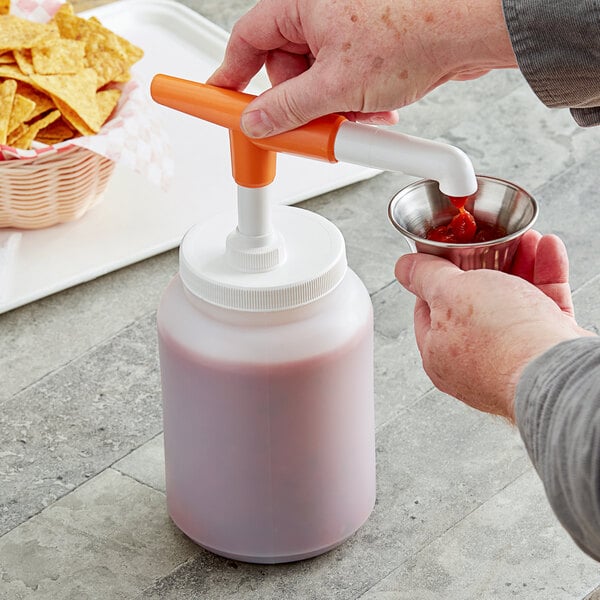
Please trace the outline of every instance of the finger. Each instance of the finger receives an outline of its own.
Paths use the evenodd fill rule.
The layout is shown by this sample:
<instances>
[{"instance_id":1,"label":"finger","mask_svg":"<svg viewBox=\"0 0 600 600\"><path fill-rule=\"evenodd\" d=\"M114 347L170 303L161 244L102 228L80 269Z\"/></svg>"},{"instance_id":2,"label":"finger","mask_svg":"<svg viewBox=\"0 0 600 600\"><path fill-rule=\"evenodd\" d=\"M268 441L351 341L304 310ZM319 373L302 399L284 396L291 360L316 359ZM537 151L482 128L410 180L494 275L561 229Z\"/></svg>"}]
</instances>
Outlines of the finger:
<instances>
[{"instance_id":1,"label":"finger","mask_svg":"<svg viewBox=\"0 0 600 600\"><path fill-rule=\"evenodd\" d=\"M222 63L219 67L206 81L207 84L234 90L244 90L256 73L261 69L267 58L267 51L259 50L241 40L237 40L228 46Z\"/></svg>"},{"instance_id":2,"label":"finger","mask_svg":"<svg viewBox=\"0 0 600 600\"><path fill-rule=\"evenodd\" d=\"M522 237L515 253L510 272L514 275L533 283L534 269L538 244L543 235L534 230L528 230Z\"/></svg>"},{"instance_id":3,"label":"finger","mask_svg":"<svg viewBox=\"0 0 600 600\"><path fill-rule=\"evenodd\" d=\"M271 84L275 86L291 78L298 76L309 68L309 64L308 57L304 54L297 54L279 50L274 50L268 54L266 62L267 70Z\"/></svg>"},{"instance_id":4,"label":"finger","mask_svg":"<svg viewBox=\"0 0 600 600\"><path fill-rule=\"evenodd\" d=\"M245 88L254 75L258 72L265 62L269 51L281 48L290 49L290 44L301 44L304 40L289 40L282 32L276 19L275 15L281 12L269 8L269 2L259 2L236 22L233 28L227 44L222 63L206 82L212 85L232 89L241 90ZM256 27L256 23L261 23L260 27Z\"/></svg>"},{"instance_id":5,"label":"finger","mask_svg":"<svg viewBox=\"0 0 600 600\"><path fill-rule=\"evenodd\" d=\"M282 82L266 91L250 103L242 114L241 125L243 132L250 137L259 138L277 134L300 126L318 117L343 110L346 99L339 97L340 92L331 82L333 77L326 71L326 67L321 67L317 61L307 70L297 76Z\"/></svg>"},{"instance_id":6,"label":"finger","mask_svg":"<svg viewBox=\"0 0 600 600\"><path fill-rule=\"evenodd\" d=\"M371 112L367 113L355 112L348 112L342 113L345 117L352 121L377 125L396 125L399 121L399 116L397 111L382 111L380 112Z\"/></svg>"},{"instance_id":7,"label":"finger","mask_svg":"<svg viewBox=\"0 0 600 600\"><path fill-rule=\"evenodd\" d=\"M561 310L570 316L574 316L574 308L569 281L569 267L567 250L561 239L554 235L544 235L538 245L533 283L559 306Z\"/></svg>"},{"instance_id":8,"label":"finger","mask_svg":"<svg viewBox=\"0 0 600 600\"><path fill-rule=\"evenodd\" d=\"M569 279L569 266L567 250L561 239L555 235L550 234L542 236L537 247L534 277L533 283L538 286L550 283L567 283Z\"/></svg>"},{"instance_id":9,"label":"finger","mask_svg":"<svg viewBox=\"0 0 600 600\"><path fill-rule=\"evenodd\" d=\"M538 289L551 299L560 309L564 313L574 318L575 311L570 287L568 283L552 283L538 286Z\"/></svg>"},{"instance_id":10,"label":"finger","mask_svg":"<svg viewBox=\"0 0 600 600\"><path fill-rule=\"evenodd\" d=\"M456 277L464 272L446 259L430 255L418 253L412 253L401 256L396 263L395 275L401 285L429 304L441 288L446 286L448 278Z\"/></svg>"},{"instance_id":11,"label":"finger","mask_svg":"<svg viewBox=\"0 0 600 600\"><path fill-rule=\"evenodd\" d=\"M431 324L430 309L428 304L424 300L417 298L415 302L414 311L414 327L416 343L420 353L423 354L424 348L428 334L431 328Z\"/></svg>"},{"instance_id":12,"label":"finger","mask_svg":"<svg viewBox=\"0 0 600 600\"><path fill-rule=\"evenodd\" d=\"M464 81L476 79L481 77L485 75L491 71L484 69L466 69L452 76L451 79L457 81Z\"/></svg>"}]
</instances>

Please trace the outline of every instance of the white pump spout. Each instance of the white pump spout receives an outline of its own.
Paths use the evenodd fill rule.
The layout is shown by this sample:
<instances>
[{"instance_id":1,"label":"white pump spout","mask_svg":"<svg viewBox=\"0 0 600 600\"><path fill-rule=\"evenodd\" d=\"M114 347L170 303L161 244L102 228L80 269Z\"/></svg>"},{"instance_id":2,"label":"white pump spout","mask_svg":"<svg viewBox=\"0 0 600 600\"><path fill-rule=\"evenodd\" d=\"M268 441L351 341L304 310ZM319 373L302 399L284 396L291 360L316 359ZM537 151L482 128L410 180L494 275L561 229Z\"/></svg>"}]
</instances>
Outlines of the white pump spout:
<instances>
[{"instance_id":1,"label":"white pump spout","mask_svg":"<svg viewBox=\"0 0 600 600\"><path fill-rule=\"evenodd\" d=\"M473 166L467 155L461 150L451 145L424 139L377 127L346 121L340 125L335 141L334 152L336 160L384 170L397 171L420 177L438 181L440 190L449 196L460 197L469 196L477 191L477 182Z\"/></svg>"},{"instance_id":2,"label":"white pump spout","mask_svg":"<svg viewBox=\"0 0 600 600\"><path fill-rule=\"evenodd\" d=\"M336 160L384 170L403 172L407 174L437 181L442 192L449 196L458 197L468 196L477 192L477 180L471 161L463 151L451 145L424 139L377 127L345 121L338 128L333 150ZM271 209L267 194L268 186L250 189L238 185L238 226L227 238L227 259L229 264L237 270L253 273L266 272L276 268L285 261L285 244L278 232L273 230L271 224Z\"/></svg>"}]
</instances>

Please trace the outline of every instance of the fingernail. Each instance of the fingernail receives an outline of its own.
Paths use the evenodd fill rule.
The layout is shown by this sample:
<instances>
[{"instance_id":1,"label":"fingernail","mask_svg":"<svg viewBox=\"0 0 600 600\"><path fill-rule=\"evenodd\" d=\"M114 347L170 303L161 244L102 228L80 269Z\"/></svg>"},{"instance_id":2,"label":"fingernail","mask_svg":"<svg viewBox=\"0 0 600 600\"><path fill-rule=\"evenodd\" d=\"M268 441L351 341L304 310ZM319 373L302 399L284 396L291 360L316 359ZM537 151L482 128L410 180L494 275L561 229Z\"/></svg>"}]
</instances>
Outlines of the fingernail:
<instances>
[{"instance_id":1,"label":"fingernail","mask_svg":"<svg viewBox=\"0 0 600 600\"><path fill-rule=\"evenodd\" d=\"M399 258L395 266L395 275L400 284L409 290L411 285L415 264L414 255L409 253L404 255Z\"/></svg>"},{"instance_id":2,"label":"fingernail","mask_svg":"<svg viewBox=\"0 0 600 600\"><path fill-rule=\"evenodd\" d=\"M273 132L274 128L273 124L266 113L262 110L253 110L242 115L241 122L241 127L244 133L250 137L256 137L258 138L267 136Z\"/></svg>"},{"instance_id":3,"label":"fingernail","mask_svg":"<svg viewBox=\"0 0 600 600\"><path fill-rule=\"evenodd\" d=\"M378 125L390 125L395 124L389 121L391 120L384 118L386 117L379 116L375 116L370 118L368 122L371 124Z\"/></svg>"}]
</instances>

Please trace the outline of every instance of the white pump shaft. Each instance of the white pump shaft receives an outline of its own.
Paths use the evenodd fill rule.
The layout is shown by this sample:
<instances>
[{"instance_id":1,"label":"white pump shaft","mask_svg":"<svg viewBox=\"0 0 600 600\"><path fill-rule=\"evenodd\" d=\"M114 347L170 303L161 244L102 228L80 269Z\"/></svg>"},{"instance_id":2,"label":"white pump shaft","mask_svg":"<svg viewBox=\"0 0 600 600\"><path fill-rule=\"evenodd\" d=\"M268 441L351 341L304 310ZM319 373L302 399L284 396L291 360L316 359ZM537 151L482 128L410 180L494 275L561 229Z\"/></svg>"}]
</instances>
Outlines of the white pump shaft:
<instances>
[{"instance_id":1,"label":"white pump shaft","mask_svg":"<svg viewBox=\"0 0 600 600\"><path fill-rule=\"evenodd\" d=\"M272 231L271 216L271 210L266 186L261 188L247 188L242 186L238 186L238 196L237 200L238 218L238 230L240 234L253 237L269 235Z\"/></svg>"},{"instance_id":2,"label":"white pump shaft","mask_svg":"<svg viewBox=\"0 0 600 600\"><path fill-rule=\"evenodd\" d=\"M477 182L473 166L467 155L461 150L451 145L424 139L377 127L346 121L340 125L335 141L334 148L335 157L339 161L392 171L399 171L408 174L438 181L441 191L447 195L456 197L469 196L477 191Z\"/></svg>"},{"instance_id":3,"label":"white pump shaft","mask_svg":"<svg viewBox=\"0 0 600 600\"><path fill-rule=\"evenodd\" d=\"M256 188L248 188L238 185L238 223L236 229L230 233L226 241L226 254L228 263L237 270L248 273L266 272L275 268L284 262L286 254L284 242L280 234L273 229L271 217L272 212L268 192L268 186Z\"/></svg>"}]
</instances>

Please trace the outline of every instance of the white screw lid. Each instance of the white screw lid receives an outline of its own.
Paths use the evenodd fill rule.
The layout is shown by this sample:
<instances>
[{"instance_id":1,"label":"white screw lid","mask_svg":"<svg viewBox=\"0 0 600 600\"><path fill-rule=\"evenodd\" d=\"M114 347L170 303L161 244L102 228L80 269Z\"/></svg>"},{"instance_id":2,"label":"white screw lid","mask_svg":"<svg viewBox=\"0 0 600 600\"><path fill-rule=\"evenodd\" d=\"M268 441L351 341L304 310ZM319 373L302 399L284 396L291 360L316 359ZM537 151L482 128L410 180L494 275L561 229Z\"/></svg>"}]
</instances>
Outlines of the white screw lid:
<instances>
[{"instance_id":1,"label":"white screw lid","mask_svg":"<svg viewBox=\"0 0 600 600\"><path fill-rule=\"evenodd\" d=\"M286 206L277 206L272 209L272 222L276 235L282 237L286 252L281 251L282 261L272 269L262 272L252 272L236 267L226 251L226 241L231 232L236 230L236 215L228 213L219 215L203 223L195 225L185 236L180 247L180 275L184 285L190 293L207 302L225 308L255 312L284 310L304 305L324 296L335 288L344 277L347 269L344 238L338 228L329 221L317 214L304 209Z\"/></svg>"}]
</instances>

